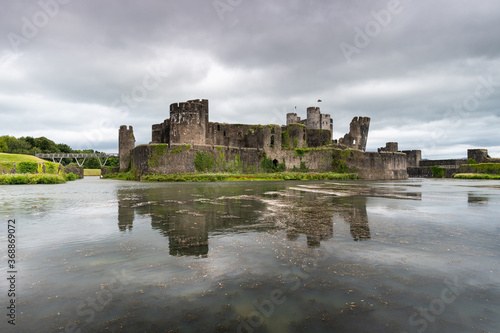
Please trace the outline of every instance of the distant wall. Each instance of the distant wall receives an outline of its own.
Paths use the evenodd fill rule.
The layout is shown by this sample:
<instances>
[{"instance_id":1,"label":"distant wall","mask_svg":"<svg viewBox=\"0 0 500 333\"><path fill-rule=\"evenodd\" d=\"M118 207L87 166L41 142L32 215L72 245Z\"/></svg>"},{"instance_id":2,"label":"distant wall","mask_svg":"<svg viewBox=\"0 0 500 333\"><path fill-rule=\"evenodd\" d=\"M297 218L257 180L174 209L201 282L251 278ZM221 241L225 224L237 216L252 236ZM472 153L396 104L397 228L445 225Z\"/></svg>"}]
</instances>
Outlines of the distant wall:
<instances>
[{"instance_id":1,"label":"distant wall","mask_svg":"<svg viewBox=\"0 0 500 333\"><path fill-rule=\"evenodd\" d=\"M207 145L213 145L237 148L252 148L261 149L267 151L274 151L281 148L282 141L281 138L281 126L277 125L251 125L237 124L215 123L210 122L207 127L206 142Z\"/></svg>"},{"instance_id":2,"label":"distant wall","mask_svg":"<svg viewBox=\"0 0 500 333\"><path fill-rule=\"evenodd\" d=\"M307 146L310 147L319 147L329 145L331 142L331 137L332 135L330 130L326 129L307 129L306 134L306 138Z\"/></svg>"},{"instance_id":3,"label":"distant wall","mask_svg":"<svg viewBox=\"0 0 500 333\"><path fill-rule=\"evenodd\" d=\"M360 177L366 179L404 179L408 178L407 169L407 158L405 154L397 152L393 153L362 152L360 151L351 151L350 157L347 161L347 165L357 171Z\"/></svg>"},{"instance_id":4,"label":"distant wall","mask_svg":"<svg viewBox=\"0 0 500 333\"><path fill-rule=\"evenodd\" d=\"M410 178L432 178L433 176L432 172L430 168L431 167L408 167L407 171Z\"/></svg>"},{"instance_id":5,"label":"distant wall","mask_svg":"<svg viewBox=\"0 0 500 333\"><path fill-rule=\"evenodd\" d=\"M421 167L425 167L438 166L444 168L451 168L449 169L457 168L461 165L466 163L467 161L464 159L446 159L444 160L422 160L420 161L420 165Z\"/></svg>"},{"instance_id":6,"label":"distant wall","mask_svg":"<svg viewBox=\"0 0 500 333\"><path fill-rule=\"evenodd\" d=\"M475 163L486 163L489 158L487 149L468 149L467 154L467 158L470 159L472 158L473 159L477 162Z\"/></svg>"},{"instance_id":7,"label":"distant wall","mask_svg":"<svg viewBox=\"0 0 500 333\"><path fill-rule=\"evenodd\" d=\"M385 147L382 147L378 149L378 152L398 152L398 143L396 142L387 142Z\"/></svg>"},{"instance_id":8,"label":"distant wall","mask_svg":"<svg viewBox=\"0 0 500 333\"><path fill-rule=\"evenodd\" d=\"M408 165L409 169L411 167L419 167L421 159L421 150L405 150L401 152L405 153L407 155Z\"/></svg>"}]
</instances>

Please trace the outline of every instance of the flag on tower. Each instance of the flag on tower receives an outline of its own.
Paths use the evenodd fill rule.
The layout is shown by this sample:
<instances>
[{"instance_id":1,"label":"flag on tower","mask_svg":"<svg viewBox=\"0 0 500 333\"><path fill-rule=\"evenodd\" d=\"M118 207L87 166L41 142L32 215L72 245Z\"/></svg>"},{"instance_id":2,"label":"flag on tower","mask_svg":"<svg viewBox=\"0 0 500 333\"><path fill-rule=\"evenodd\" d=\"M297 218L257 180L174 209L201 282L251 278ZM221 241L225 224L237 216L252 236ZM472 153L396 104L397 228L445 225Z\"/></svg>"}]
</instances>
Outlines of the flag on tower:
<instances>
[{"instance_id":1,"label":"flag on tower","mask_svg":"<svg viewBox=\"0 0 500 333\"><path fill-rule=\"evenodd\" d=\"M322 102L322 100L320 99L318 99L317 102Z\"/></svg>"}]
</instances>

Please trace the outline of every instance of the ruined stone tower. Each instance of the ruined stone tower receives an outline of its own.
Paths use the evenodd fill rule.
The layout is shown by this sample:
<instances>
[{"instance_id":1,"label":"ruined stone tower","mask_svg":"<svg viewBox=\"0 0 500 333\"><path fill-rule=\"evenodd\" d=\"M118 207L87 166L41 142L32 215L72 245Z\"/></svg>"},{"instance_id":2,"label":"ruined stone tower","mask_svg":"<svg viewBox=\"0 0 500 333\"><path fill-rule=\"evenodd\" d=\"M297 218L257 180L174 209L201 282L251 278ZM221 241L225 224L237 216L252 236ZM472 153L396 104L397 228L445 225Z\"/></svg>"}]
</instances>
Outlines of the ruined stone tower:
<instances>
[{"instance_id":1,"label":"ruined stone tower","mask_svg":"<svg viewBox=\"0 0 500 333\"><path fill-rule=\"evenodd\" d=\"M307 107L307 118L302 120L297 115L297 113L288 113L287 116L287 123L286 121L287 126L294 123L299 124L305 125L308 129L322 129L331 131L331 135L333 138L333 120L329 114L322 114L319 107Z\"/></svg>"},{"instance_id":2,"label":"ruined stone tower","mask_svg":"<svg viewBox=\"0 0 500 333\"><path fill-rule=\"evenodd\" d=\"M129 169L131 156L131 151L135 146L135 138L133 132L133 127L129 125L128 130L126 125L121 125L119 131L119 162L120 172L124 171Z\"/></svg>"},{"instance_id":3,"label":"ruined stone tower","mask_svg":"<svg viewBox=\"0 0 500 333\"><path fill-rule=\"evenodd\" d=\"M370 117L354 117L350 125L350 132L343 137L339 139L339 143L343 145L348 148L356 149L358 150L365 151L366 147L370 121Z\"/></svg>"},{"instance_id":4,"label":"ruined stone tower","mask_svg":"<svg viewBox=\"0 0 500 333\"><path fill-rule=\"evenodd\" d=\"M181 103L175 103L170 105L170 129L169 138L171 144L180 144L203 145L206 141L206 134L208 126L208 100L193 100Z\"/></svg>"}]
</instances>

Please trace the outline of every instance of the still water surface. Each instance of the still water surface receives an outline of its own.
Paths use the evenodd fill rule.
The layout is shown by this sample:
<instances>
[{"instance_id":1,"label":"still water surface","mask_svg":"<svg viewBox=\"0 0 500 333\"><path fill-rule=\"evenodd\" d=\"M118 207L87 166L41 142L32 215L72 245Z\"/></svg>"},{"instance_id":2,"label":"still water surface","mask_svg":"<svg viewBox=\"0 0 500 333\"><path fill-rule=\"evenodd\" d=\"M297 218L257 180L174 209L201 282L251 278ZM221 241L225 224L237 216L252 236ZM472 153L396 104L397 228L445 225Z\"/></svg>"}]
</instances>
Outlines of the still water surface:
<instances>
[{"instance_id":1,"label":"still water surface","mask_svg":"<svg viewBox=\"0 0 500 333\"><path fill-rule=\"evenodd\" d=\"M7 219L17 218L18 295L16 326L7 325L5 314L0 324L2 332L165 332L500 332L500 271L499 267L500 203L500 181L420 180L373 182L357 181L198 183L138 183L88 178L62 185L0 187L0 199L2 271L6 272ZM7 281L2 276L0 287L2 309L7 305Z\"/></svg>"}]
</instances>

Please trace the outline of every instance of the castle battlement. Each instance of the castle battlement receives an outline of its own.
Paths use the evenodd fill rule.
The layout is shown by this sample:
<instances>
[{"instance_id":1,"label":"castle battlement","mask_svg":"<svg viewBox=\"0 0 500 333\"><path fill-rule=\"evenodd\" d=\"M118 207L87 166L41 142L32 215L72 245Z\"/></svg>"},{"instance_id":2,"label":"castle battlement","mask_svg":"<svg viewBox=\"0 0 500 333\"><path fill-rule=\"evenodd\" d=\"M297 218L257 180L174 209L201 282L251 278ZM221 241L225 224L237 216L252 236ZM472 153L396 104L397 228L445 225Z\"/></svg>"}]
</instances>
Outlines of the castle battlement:
<instances>
[{"instance_id":1,"label":"castle battlement","mask_svg":"<svg viewBox=\"0 0 500 333\"><path fill-rule=\"evenodd\" d=\"M174 113L193 112L202 112L206 111L206 104L202 102L194 101L190 101L186 102L174 103L170 105L170 113Z\"/></svg>"}]
</instances>

